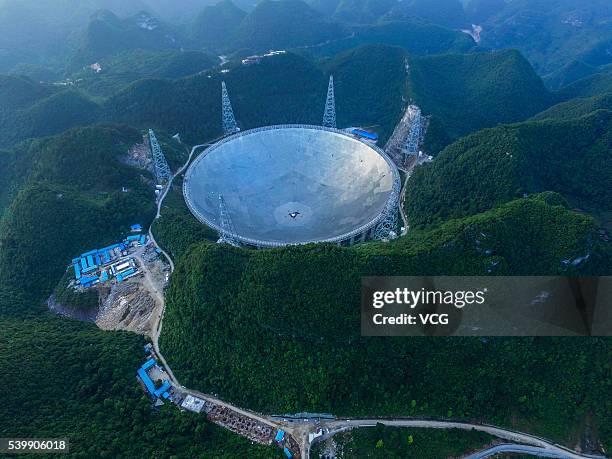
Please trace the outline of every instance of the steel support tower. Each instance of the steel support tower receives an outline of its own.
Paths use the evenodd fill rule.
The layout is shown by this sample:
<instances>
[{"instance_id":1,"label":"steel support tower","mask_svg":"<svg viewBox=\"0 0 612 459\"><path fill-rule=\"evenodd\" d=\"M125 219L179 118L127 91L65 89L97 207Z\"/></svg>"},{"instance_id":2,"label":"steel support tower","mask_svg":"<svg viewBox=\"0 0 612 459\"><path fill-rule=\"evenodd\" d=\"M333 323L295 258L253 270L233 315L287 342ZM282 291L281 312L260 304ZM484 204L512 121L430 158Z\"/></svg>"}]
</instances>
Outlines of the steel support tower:
<instances>
[{"instance_id":1,"label":"steel support tower","mask_svg":"<svg viewBox=\"0 0 612 459\"><path fill-rule=\"evenodd\" d=\"M235 233L232 221L226 206L223 198L221 194L218 195L219 201L219 215L220 223L219 221L220 231L219 238L217 243L222 244L228 244L237 247L240 245L235 238Z\"/></svg>"},{"instance_id":2,"label":"steel support tower","mask_svg":"<svg viewBox=\"0 0 612 459\"><path fill-rule=\"evenodd\" d=\"M394 181L391 195L384 210L380 221L374 231L374 240L387 240L397 238L397 214L399 209L400 199L401 183L399 179Z\"/></svg>"},{"instance_id":3,"label":"steel support tower","mask_svg":"<svg viewBox=\"0 0 612 459\"><path fill-rule=\"evenodd\" d=\"M405 160L407 160L409 156L413 155L418 156L420 143L421 143L422 117L420 108L416 107L416 109L411 121L410 131L408 139L405 150Z\"/></svg>"},{"instance_id":4,"label":"steel support tower","mask_svg":"<svg viewBox=\"0 0 612 459\"><path fill-rule=\"evenodd\" d=\"M334 88L333 75L331 75L329 81L328 89L322 126L327 127L336 128L336 116L335 101Z\"/></svg>"},{"instance_id":5,"label":"steel support tower","mask_svg":"<svg viewBox=\"0 0 612 459\"><path fill-rule=\"evenodd\" d=\"M234 115L231 103L229 97L225 82L222 82L222 122L223 132L225 136L233 134L240 130L237 125Z\"/></svg>"},{"instance_id":6,"label":"steel support tower","mask_svg":"<svg viewBox=\"0 0 612 459\"><path fill-rule=\"evenodd\" d=\"M161 185L168 183L171 177L171 171L169 166L159 144L153 131L150 128L148 132L150 146L156 179L157 183Z\"/></svg>"}]
</instances>

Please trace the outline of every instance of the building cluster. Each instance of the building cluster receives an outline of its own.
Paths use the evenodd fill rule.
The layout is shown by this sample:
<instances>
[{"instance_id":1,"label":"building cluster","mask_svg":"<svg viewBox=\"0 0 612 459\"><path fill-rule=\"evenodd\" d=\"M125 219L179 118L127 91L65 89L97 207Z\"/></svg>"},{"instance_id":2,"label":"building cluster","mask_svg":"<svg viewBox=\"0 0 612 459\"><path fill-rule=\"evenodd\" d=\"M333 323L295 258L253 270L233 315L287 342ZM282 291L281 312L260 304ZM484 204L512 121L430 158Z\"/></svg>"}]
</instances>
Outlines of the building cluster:
<instances>
[{"instance_id":1,"label":"building cluster","mask_svg":"<svg viewBox=\"0 0 612 459\"><path fill-rule=\"evenodd\" d=\"M262 55L255 55L249 56L243 59L242 60L242 64L246 66L257 64L259 64L263 58L278 55L284 54L287 52L284 50L270 50L269 52Z\"/></svg>"},{"instance_id":2,"label":"building cluster","mask_svg":"<svg viewBox=\"0 0 612 459\"><path fill-rule=\"evenodd\" d=\"M226 406L190 394L172 385L166 372L157 363L152 345L148 343L144 348L147 358L145 362L137 371L137 378L156 407L163 405L165 400L170 402L185 410L205 415L207 419L240 435L244 436L257 443L264 444L271 444L275 442L284 452L286 456L290 459L299 453L299 446L293 438L282 430L275 431L273 427L265 423L244 415Z\"/></svg>"},{"instance_id":3,"label":"building cluster","mask_svg":"<svg viewBox=\"0 0 612 459\"><path fill-rule=\"evenodd\" d=\"M82 254L78 257L72 260L72 264L74 271L76 288L88 288L98 284L103 284L114 280L119 283L139 273L135 260L128 255L131 248L147 245L147 236L141 233L142 229L141 225L137 224L131 227L132 234L128 236L122 242L110 245L101 249L95 249Z\"/></svg>"},{"instance_id":4,"label":"building cluster","mask_svg":"<svg viewBox=\"0 0 612 459\"><path fill-rule=\"evenodd\" d=\"M294 455L293 451L298 450L298 445L296 444L294 439L290 436L285 435L285 430L279 429L276 434L274 440L283 450L284 454L286 455L288 459L292 459Z\"/></svg>"}]
</instances>

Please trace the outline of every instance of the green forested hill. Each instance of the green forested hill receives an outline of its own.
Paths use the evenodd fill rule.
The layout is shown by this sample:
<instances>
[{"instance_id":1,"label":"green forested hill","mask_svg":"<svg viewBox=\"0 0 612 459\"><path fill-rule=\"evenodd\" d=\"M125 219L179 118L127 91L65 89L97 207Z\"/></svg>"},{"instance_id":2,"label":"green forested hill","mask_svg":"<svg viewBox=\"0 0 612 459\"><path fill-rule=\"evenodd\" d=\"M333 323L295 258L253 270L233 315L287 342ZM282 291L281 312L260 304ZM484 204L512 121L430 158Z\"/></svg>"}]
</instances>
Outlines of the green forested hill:
<instances>
[{"instance_id":1,"label":"green forested hill","mask_svg":"<svg viewBox=\"0 0 612 459\"><path fill-rule=\"evenodd\" d=\"M506 51L486 52L464 55L449 55L416 57L410 58L410 93L426 114L433 115L444 125L449 135L454 138L484 127L494 126L499 123L521 121L552 105L553 99L527 61L517 51L507 50Z\"/></svg>"},{"instance_id":2,"label":"green forested hill","mask_svg":"<svg viewBox=\"0 0 612 459\"><path fill-rule=\"evenodd\" d=\"M553 89L560 89L573 83L581 79L586 78L599 73L610 73L609 65L607 70L604 68L587 64L582 61L573 61L559 69L545 78L546 85Z\"/></svg>"},{"instance_id":3,"label":"green forested hill","mask_svg":"<svg viewBox=\"0 0 612 459\"><path fill-rule=\"evenodd\" d=\"M144 362L143 338L132 333L101 331L93 325L45 314L35 318L10 318L0 314L0 370L4 375L5 392L0 409L0 435L24 438L70 438L70 457L126 458L149 457L193 457L215 459L232 459L240 457L264 458L285 457L279 447L254 445L249 441L206 421L205 416L180 411L174 406L165 406L159 412L152 409L135 377L136 368ZM15 306L13 297L9 306ZM7 307L2 305L0 311Z\"/></svg>"},{"instance_id":4,"label":"green forested hill","mask_svg":"<svg viewBox=\"0 0 612 459\"><path fill-rule=\"evenodd\" d=\"M405 61L408 55L402 48L371 45L362 47L340 54L328 68L329 73L333 74L334 78L337 113L337 120L340 126L350 126L354 125L367 126L378 131L381 137L381 144L390 136L397 122L402 117L406 90L406 78Z\"/></svg>"},{"instance_id":5,"label":"green forested hill","mask_svg":"<svg viewBox=\"0 0 612 459\"><path fill-rule=\"evenodd\" d=\"M524 53L540 74L547 75L575 60L580 60L590 65L598 66L610 63L610 55L605 51L609 48L612 38L612 6L608 0L583 0L578 3L573 0L515 0L510 2L506 2L497 14L490 15L483 24L482 42L484 46L496 48L515 48Z\"/></svg>"},{"instance_id":6,"label":"green forested hill","mask_svg":"<svg viewBox=\"0 0 612 459\"><path fill-rule=\"evenodd\" d=\"M258 3L252 12L247 15L236 30L232 43L234 49L246 48L256 51L261 51L273 49L285 49L289 47L312 45L343 37L345 33L341 25L328 21L319 13L311 8L301 0L265 0Z\"/></svg>"},{"instance_id":7,"label":"green forested hill","mask_svg":"<svg viewBox=\"0 0 612 459\"><path fill-rule=\"evenodd\" d=\"M77 90L71 89L66 89L50 96L29 107L25 110L17 112L10 130L7 125L3 131L8 135L2 139L2 143L10 145L27 138L38 137L55 134L76 126L83 126L94 123L99 120L101 113L99 105Z\"/></svg>"},{"instance_id":8,"label":"green forested hill","mask_svg":"<svg viewBox=\"0 0 612 459\"><path fill-rule=\"evenodd\" d=\"M147 173L123 165L117 160L141 135L132 128L107 126L72 130L56 137L28 142L0 154L0 179L3 185L0 196L0 215L7 205L7 211L0 221L0 368L4 376L5 393L0 408L0 435L22 437L69 437L71 454L77 457L155 457L167 456L216 458L257 457L279 457L283 453L276 447L261 447L207 422L205 417L179 411L174 407L165 407L160 411L153 410L136 381L135 372L144 359L142 337L131 333L102 331L91 325L47 313L43 304L74 255L103 243L113 242L128 231L128 225L137 222L147 224L153 216L153 193L146 183ZM129 193L121 192L121 186L128 187Z\"/></svg>"},{"instance_id":9,"label":"green forested hill","mask_svg":"<svg viewBox=\"0 0 612 459\"><path fill-rule=\"evenodd\" d=\"M236 32L237 29L247 13L240 9L230 0L222 0L214 5L206 6L196 17L192 25L191 36L198 46L216 49L222 48L227 45Z\"/></svg>"},{"instance_id":10,"label":"green forested hill","mask_svg":"<svg viewBox=\"0 0 612 459\"><path fill-rule=\"evenodd\" d=\"M366 124L379 132L384 140L394 127L407 100L412 99L422 106L425 114L433 116L441 132L452 138L503 122L522 121L550 106L554 99L525 60L515 51L419 57L407 54L402 48L380 45L369 45L347 51L324 63L322 70L309 59L290 54L263 59L259 65L233 67L226 75L201 75L173 82L157 80L142 80L111 98L106 105L108 118L136 124L149 123L173 132L179 132L192 142L218 135L220 114L219 87L221 78L226 81L237 119L243 129L274 123L295 122L320 123L324 103L327 73L334 74L337 91L336 104L340 125Z\"/></svg>"},{"instance_id":11,"label":"green forested hill","mask_svg":"<svg viewBox=\"0 0 612 459\"><path fill-rule=\"evenodd\" d=\"M561 89L559 92L560 97L565 100L580 97L589 97L606 93L612 93L612 72L603 73L599 73L576 81Z\"/></svg>"},{"instance_id":12,"label":"green forested hill","mask_svg":"<svg viewBox=\"0 0 612 459\"><path fill-rule=\"evenodd\" d=\"M51 85L39 84L25 77L0 75L0 113L11 110L21 109L31 105L40 100L53 94L56 90Z\"/></svg>"},{"instance_id":13,"label":"green forested hill","mask_svg":"<svg viewBox=\"0 0 612 459\"><path fill-rule=\"evenodd\" d=\"M0 224L0 279L5 289L25 296L23 303L34 310L38 309L41 297L51 292L72 257L91 247L115 241L134 222L145 224L151 220L154 210L152 188L146 184L149 173L121 164L119 158L135 143L141 141L138 131L123 127L94 127L73 130L56 137L25 143L8 152L7 164L11 165L6 177L6 194L2 193L0 202L9 205ZM17 313L22 311L0 310L6 313ZM125 187L130 191L123 193L121 187Z\"/></svg>"},{"instance_id":14,"label":"green forested hill","mask_svg":"<svg viewBox=\"0 0 612 459\"><path fill-rule=\"evenodd\" d=\"M598 110L607 110L612 111L612 93L608 93L590 97L573 99L557 104L542 112L536 115L531 119L536 120L550 119L567 120L583 116Z\"/></svg>"},{"instance_id":15,"label":"green forested hill","mask_svg":"<svg viewBox=\"0 0 612 459\"><path fill-rule=\"evenodd\" d=\"M319 123L323 113L327 83L325 76L313 63L292 54L263 59L259 65L234 67L226 74L216 74L209 78L205 74L175 81L151 79L140 81L109 99L105 107L108 118L138 125L163 126L168 132L180 132L185 140L195 143L221 135L221 80L226 82L238 124L244 129L263 125L294 122Z\"/></svg>"},{"instance_id":16,"label":"green forested hill","mask_svg":"<svg viewBox=\"0 0 612 459\"><path fill-rule=\"evenodd\" d=\"M320 123L324 104L327 74L334 73L337 90L336 105L341 126L361 124L377 131L383 142L391 132L407 102L414 101L421 105L425 114L433 116L432 130L441 145L464 134L500 123L522 121L550 106L556 99L544 87L527 62L515 51L431 56L417 56L397 47L382 45L366 45L341 53L318 64L310 58L290 53L262 59L260 64L249 66L231 63L226 74L209 72L175 80L152 78L138 80L97 104L81 92L69 88L61 90L52 97L47 86L14 77L6 88L18 85L17 97L9 91L0 92L0 99L8 99L10 106L0 114L5 121L0 127L0 146L8 146L25 138L57 133L64 129L101 120L126 123L142 127L153 127L180 133L186 141L194 143L216 137L220 132L220 80L226 80L237 119L243 129L269 124L293 122ZM100 74L87 73L76 86L94 94L109 94L146 73L172 78L199 68L196 63L207 66L210 59L207 55L169 51L153 52L135 51L104 61ZM165 54L172 58L160 66Z\"/></svg>"},{"instance_id":17,"label":"green forested hill","mask_svg":"<svg viewBox=\"0 0 612 459\"><path fill-rule=\"evenodd\" d=\"M394 0L310 0L309 3L315 8L336 20L349 23L355 23L372 24L389 19L419 18L431 23L454 28L467 25L465 18L463 6L459 0L408 0L401 2Z\"/></svg>"},{"instance_id":18,"label":"green forested hill","mask_svg":"<svg viewBox=\"0 0 612 459\"><path fill-rule=\"evenodd\" d=\"M96 13L82 33L71 60L72 69L78 69L82 66L91 64L105 58L128 50L141 49L153 50L168 49L180 49L184 41L177 33L168 26L152 16L143 12L125 19L120 19L110 11L103 10Z\"/></svg>"},{"instance_id":19,"label":"green forested hill","mask_svg":"<svg viewBox=\"0 0 612 459\"><path fill-rule=\"evenodd\" d=\"M311 0L309 3L314 7L336 20L349 23L375 23L392 8L398 3L393 0Z\"/></svg>"},{"instance_id":20,"label":"green forested hill","mask_svg":"<svg viewBox=\"0 0 612 459\"><path fill-rule=\"evenodd\" d=\"M523 195L549 190L557 191L579 206L588 204L602 210L610 210L612 193L612 111L599 111L584 117L565 121L549 120L505 126L484 130L460 140L448 147L431 163L417 169L408 183L406 205L411 225L422 226L484 211L499 204Z\"/></svg>"},{"instance_id":21,"label":"green forested hill","mask_svg":"<svg viewBox=\"0 0 612 459\"><path fill-rule=\"evenodd\" d=\"M111 96L137 80L145 78L165 78L176 79L195 74L214 67L218 62L218 58L209 54L199 51L167 50L143 50L139 49L123 52L99 61L102 69L98 74L88 67L74 75L75 85L86 92L95 96L107 97Z\"/></svg>"},{"instance_id":22,"label":"green forested hill","mask_svg":"<svg viewBox=\"0 0 612 459\"><path fill-rule=\"evenodd\" d=\"M472 39L466 34L414 18L407 18L403 20L387 21L365 25L353 25L348 28L349 34L345 37L321 45L307 47L303 50L310 55L321 57L330 57L342 51L366 44L382 44L402 47L411 54L424 55L446 53L464 53L474 49L475 45Z\"/></svg>"},{"instance_id":23,"label":"green forested hill","mask_svg":"<svg viewBox=\"0 0 612 459\"><path fill-rule=\"evenodd\" d=\"M395 7L388 12L386 16L391 18L400 17L416 17L424 19L433 23L456 29L468 26L469 24L465 17L464 9L461 0L407 0L402 2L398 2Z\"/></svg>"},{"instance_id":24,"label":"green forested hill","mask_svg":"<svg viewBox=\"0 0 612 459\"><path fill-rule=\"evenodd\" d=\"M597 411L597 422L608 432L611 426L605 419L608 401L605 391L611 375L604 376L611 342L540 338L526 339L364 338L360 336L360 279L362 275L484 274L493 261L498 262L499 274L550 274L563 272L562 259L587 250L593 225L589 218L574 213L546 198L518 200L476 217L450 222L431 232L416 232L390 244L368 244L351 248L322 245L284 248L276 250L248 251L206 243L193 246L179 263L168 292L168 304L160 346L180 379L190 385L265 412L330 411L339 415L413 415L461 418L515 426L566 441L582 413L591 407ZM599 272L611 272L609 261L598 257L593 246L592 268ZM486 234L494 252L487 255L475 243L479 233ZM526 393L529 400L527 404L516 403ZM597 388L587 382L598 379Z\"/></svg>"},{"instance_id":25,"label":"green forested hill","mask_svg":"<svg viewBox=\"0 0 612 459\"><path fill-rule=\"evenodd\" d=\"M101 114L100 107L79 91L72 88L59 88L42 83L36 83L24 77L6 77L0 76L0 147L7 147L27 138L44 136L57 133L72 127L89 124L96 121Z\"/></svg>"}]
</instances>

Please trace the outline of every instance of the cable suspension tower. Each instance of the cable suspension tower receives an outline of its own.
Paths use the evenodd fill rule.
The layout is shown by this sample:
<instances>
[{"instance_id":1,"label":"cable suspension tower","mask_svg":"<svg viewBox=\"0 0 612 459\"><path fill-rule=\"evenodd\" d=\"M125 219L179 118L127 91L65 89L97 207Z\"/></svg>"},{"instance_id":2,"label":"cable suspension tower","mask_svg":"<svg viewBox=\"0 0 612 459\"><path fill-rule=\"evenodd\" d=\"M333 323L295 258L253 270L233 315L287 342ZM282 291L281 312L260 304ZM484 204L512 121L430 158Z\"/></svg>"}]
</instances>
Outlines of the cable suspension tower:
<instances>
[{"instance_id":1,"label":"cable suspension tower","mask_svg":"<svg viewBox=\"0 0 612 459\"><path fill-rule=\"evenodd\" d=\"M421 139L422 123L422 117L420 108L415 107L415 112L411 121L410 132L406 146L405 151L405 160L407 160L409 156L413 155L418 156Z\"/></svg>"},{"instance_id":2,"label":"cable suspension tower","mask_svg":"<svg viewBox=\"0 0 612 459\"><path fill-rule=\"evenodd\" d=\"M222 82L222 123L223 131L225 136L233 134L240 130L237 125L234 115L231 103L229 97L225 82Z\"/></svg>"},{"instance_id":3,"label":"cable suspension tower","mask_svg":"<svg viewBox=\"0 0 612 459\"><path fill-rule=\"evenodd\" d=\"M171 171L169 166L157 140L153 130L149 129L148 133L149 137L149 142L152 155L155 176L158 184L162 185L169 182L171 175Z\"/></svg>"},{"instance_id":4,"label":"cable suspension tower","mask_svg":"<svg viewBox=\"0 0 612 459\"><path fill-rule=\"evenodd\" d=\"M232 221L226 206L223 198L221 194L218 195L219 201L219 209L220 231L219 238L217 243L222 244L228 244L237 247L239 246L239 244L235 237L235 232Z\"/></svg>"},{"instance_id":5,"label":"cable suspension tower","mask_svg":"<svg viewBox=\"0 0 612 459\"><path fill-rule=\"evenodd\" d=\"M398 177L394 182L392 191L380 221L376 227L374 233L374 240L386 240L395 239L397 236L397 217L400 201L401 184Z\"/></svg>"},{"instance_id":6,"label":"cable suspension tower","mask_svg":"<svg viewBox=\"0 0 612 459\"><path fill-rule=\"evenodd\" d=\"M335 101L334 88L333 75L331 75L329 81L327 96L324 113L322 126L327 127L336 128L336 116Z\"/></svg>"}]
</instances>

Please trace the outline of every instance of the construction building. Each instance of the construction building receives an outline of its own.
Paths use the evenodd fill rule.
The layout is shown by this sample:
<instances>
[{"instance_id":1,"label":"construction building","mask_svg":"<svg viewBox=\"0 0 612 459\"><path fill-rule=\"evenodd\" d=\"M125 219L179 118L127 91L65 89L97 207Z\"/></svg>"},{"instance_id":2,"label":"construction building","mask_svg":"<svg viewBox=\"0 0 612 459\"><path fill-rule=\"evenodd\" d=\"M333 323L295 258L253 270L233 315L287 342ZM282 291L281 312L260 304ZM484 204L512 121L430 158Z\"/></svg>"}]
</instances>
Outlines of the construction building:
<instances>
[{"instance_id":1,"label":"construction building","mask_svg":"<svg viewBox=\"0 0 612 459\"><path fill-rule=\"evenodd\" d=\"M170 391L171 385L169 381L164 381L160 386L156 388L155 384L151 378L148 373L150 369L156 365L156 360L152 358L144 363L137 371L137 375L140 380L144 385L150 396L155 399L161 398L168 399L170 396Z\"/></svg>"},{"instance_id":2,"label":"construction building","mask_svg":"<svg viewBox=\"0 0 612 459\"><path fill-rule=\"evenodd\" d=\"M95 249L87 252L72 260L72 264L74 271L77 288L88 288L95 285L107 282L114 278L117 282L121 282L128 278L138 274L138 269L133 258L129 257L129 250L132 248L146 245L148 237L144 234L131 234L122 242L110 245L101 249ZM131 232L138 233L142 230L142 226L138 224L131 226Z\"/></svg>"}]
</instances>

